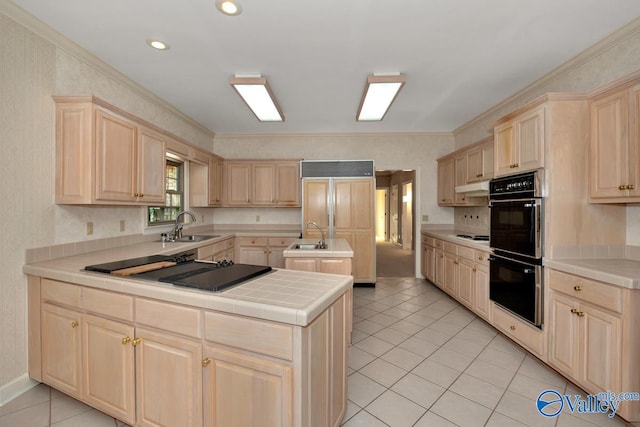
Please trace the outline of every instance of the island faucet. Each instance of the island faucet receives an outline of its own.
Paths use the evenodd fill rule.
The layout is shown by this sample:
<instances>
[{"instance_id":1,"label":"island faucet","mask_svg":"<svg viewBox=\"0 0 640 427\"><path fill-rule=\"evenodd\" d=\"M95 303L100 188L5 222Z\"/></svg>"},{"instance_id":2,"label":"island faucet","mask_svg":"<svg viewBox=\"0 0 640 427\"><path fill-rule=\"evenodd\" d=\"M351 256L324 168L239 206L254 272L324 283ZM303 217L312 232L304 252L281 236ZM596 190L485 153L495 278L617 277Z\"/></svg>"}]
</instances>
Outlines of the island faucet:
<instances>
[{"instance_id":1,"label":"island faucet","mask_svg":"<svg viewBox=\"0 0 640 427\"><path fill-rule=\"evenodd\" d=\"M173 230L173 238L174 240L178 239L182 237L182 234L183 224L179 224L179 218L185 214L189 215L194 223L196 222L196 218L193 212L186 210L185 211L181 211L176 215L175 224Z\"/></svg>"},{"instance_id":2,"label":"island faucet","mask_svg":"<svg viewBox=\"0 0 640 427\"><path fill-rule=\"evenodd\" d=\"M310 221L306 223L306 227L308 228L311 225L315 226L320 232L321 234L321 241L319 242L320 246L320 248L326 248L325 236L323 230L319 227L317 223L312 221Z\"/></svg>"}]
</instances>

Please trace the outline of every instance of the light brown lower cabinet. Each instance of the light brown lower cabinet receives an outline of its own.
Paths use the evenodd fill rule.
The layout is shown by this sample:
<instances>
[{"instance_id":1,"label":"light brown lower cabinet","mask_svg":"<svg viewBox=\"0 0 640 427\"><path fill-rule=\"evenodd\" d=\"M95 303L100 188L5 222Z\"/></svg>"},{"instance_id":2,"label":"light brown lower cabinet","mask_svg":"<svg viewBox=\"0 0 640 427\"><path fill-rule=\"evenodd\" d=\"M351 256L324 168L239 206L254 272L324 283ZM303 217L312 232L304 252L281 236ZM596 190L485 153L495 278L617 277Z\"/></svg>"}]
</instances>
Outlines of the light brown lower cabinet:
<instances>
[{"instance_id":1,"label":"light brown lower cabinet","mask_svg":"<svg viewBox=\"0 0 640 427\"><path fill-rule=\"evenodd\" d=\"M323 257L313 258L293 257L285 258L285 268L287 269L303 271L327 273L335 274L352 275L352 258L325 258Z\"/></svg>"},{"instance_id":2,"label":"light brown lower cabinet","mask_svg":"<svg viewBox=\"0 0 640 427\"><path fill-rule=\"evenodd\" d=\"M184 427L252 425L269 426L339 426L346 410L347 348L351 321L351 292L347 291L313 321L304 327L217 312L161 301L29 276L29 341L40 345L30 345L29 364L31 377L133 426L179 426Z\"/></svg>"}]
</instances>

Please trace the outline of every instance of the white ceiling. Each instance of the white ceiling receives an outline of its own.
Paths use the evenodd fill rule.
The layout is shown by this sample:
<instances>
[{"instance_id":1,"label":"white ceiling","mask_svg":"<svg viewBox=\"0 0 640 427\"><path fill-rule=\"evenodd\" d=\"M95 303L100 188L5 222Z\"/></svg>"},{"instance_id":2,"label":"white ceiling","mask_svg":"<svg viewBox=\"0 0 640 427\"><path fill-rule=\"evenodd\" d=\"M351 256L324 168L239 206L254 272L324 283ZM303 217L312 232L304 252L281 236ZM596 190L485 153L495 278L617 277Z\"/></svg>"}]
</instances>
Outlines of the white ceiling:
<instances>
[{"instance_id":1,"label":"white ceiling","mask_svg":"<svg viewBox=\"0 0 640 427\"><path fill-rule=\"evenodd\" d=\"M640 16L640 0L240 0L244 13L233 18L218 13L213 0L14 0L14 2L216 133L381 132L424 132L451 131L508 97L634 19ZM354 118L368 73L403 72L408 80L383 122L358 124ZM286 117L285 123L259 123L227 82L235 73L260 73L268 79ZM172 47L163 53L149 48L145 40L160 38Z\"/></svg>"}]
</instances>

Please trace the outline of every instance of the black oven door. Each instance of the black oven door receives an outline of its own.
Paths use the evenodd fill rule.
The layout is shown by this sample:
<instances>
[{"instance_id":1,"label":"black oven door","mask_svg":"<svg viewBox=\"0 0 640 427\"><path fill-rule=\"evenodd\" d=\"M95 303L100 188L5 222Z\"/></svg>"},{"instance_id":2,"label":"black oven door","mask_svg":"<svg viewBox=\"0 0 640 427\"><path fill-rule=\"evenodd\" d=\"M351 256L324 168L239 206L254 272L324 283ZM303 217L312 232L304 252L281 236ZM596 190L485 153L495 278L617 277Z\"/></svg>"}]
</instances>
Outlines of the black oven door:
<instances>
[{"instance_id":1,"label":"black oven door","mask_svg":"<svg viewBox=\"0 0 640 427\"><path fill-rule=\"evenodd\" d=\"M496 255L490 256L490 299L500 306L517 315L536 326L541 328L542 322L542 266L514 260Z\"/></svg>"},{"instance_id":2,"label":"black oven door","mask_svg":"<svg viewBox=\"0 0 640 427\"><path fill-rule=\"evenodd\" d=\"M538 199L512 200L493 200L490 205L490 247L502 251L535 258L541 258L541 224L542 200Z\"/></svg>"}]
</instances>

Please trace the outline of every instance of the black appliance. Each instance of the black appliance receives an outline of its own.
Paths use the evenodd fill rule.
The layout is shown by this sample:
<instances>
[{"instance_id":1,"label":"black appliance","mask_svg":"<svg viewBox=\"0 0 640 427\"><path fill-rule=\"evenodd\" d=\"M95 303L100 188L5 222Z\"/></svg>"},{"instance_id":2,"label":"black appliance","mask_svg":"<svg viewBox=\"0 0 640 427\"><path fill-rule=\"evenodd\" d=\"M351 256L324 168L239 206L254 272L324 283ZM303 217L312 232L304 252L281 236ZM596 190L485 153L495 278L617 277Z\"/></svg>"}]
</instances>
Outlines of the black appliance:
<instances>
[{"instance_id":1,"label":"black appliance","mask_svg":"<svg viewBox=\"0 0 640 427\"><path fill-rule=\"evenodd\" d=\"M235 264L231 261L207 262L194 261L194 254L184 253L170 256L156 255L90 266L86 266L85 270L108 273L127 268L166 261L177 262L176 265L160 268L154 270L126 276L130 278L151 280L186 287L217 292L272 271L272 267L246 264Z\"/></svg>"},{"instance_id":2,"label":"black appliance","mask_svg":"<svg viewBox=\"0 0 640 427\"><path fill-rule=\"evenodd\" d=\"M544 205L543 190L543 174L541 170L492 179L490 183L490 245L492 253L490 259L490 300L541 329L543 323L542 314L543 298L542 287L543 209Z\"/></svg>"}]
</instances>

